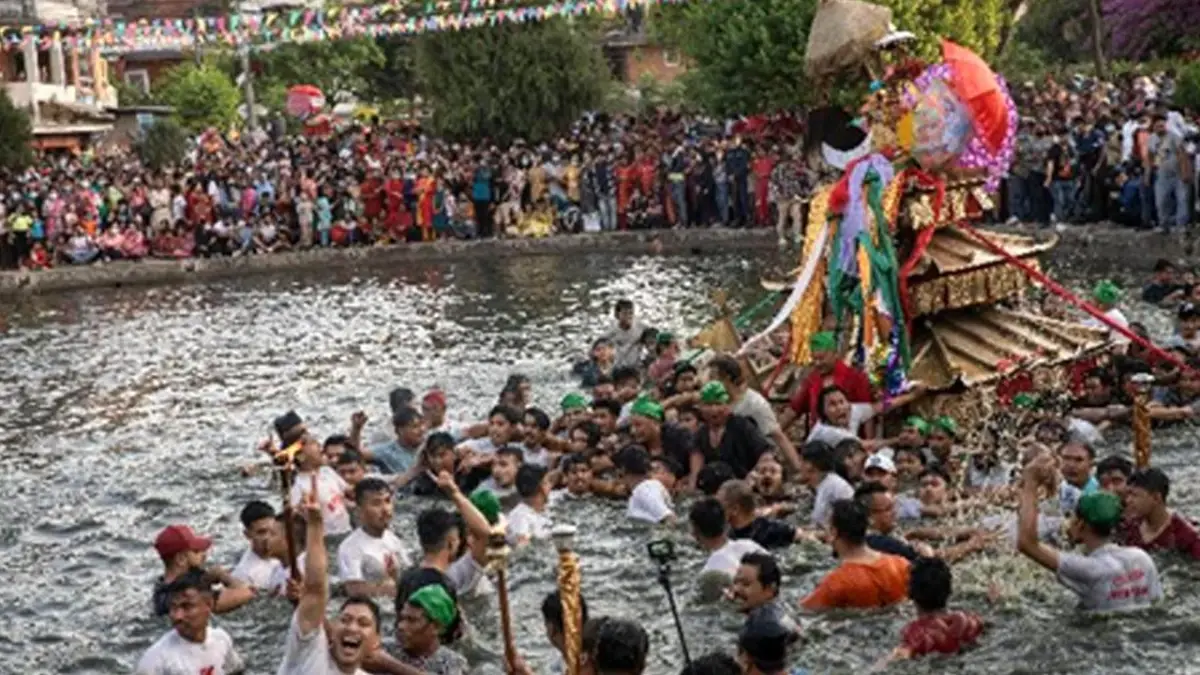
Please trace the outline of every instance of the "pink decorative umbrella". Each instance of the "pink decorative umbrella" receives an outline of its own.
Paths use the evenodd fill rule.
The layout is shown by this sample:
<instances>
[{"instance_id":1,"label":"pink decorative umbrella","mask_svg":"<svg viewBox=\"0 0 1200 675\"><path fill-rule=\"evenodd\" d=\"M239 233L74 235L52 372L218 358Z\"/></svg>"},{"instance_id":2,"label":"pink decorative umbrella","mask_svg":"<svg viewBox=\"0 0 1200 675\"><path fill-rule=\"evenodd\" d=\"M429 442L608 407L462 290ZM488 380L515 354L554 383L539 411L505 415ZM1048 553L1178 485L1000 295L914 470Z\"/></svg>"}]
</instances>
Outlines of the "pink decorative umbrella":
<instances>
[{"instance_id":1,"label":"pink decorative umbrella","mask_svg":"<svg viewBox=\"0 0 1200 675\"><path fill-rule=\"evenodd\" d=\"M290 88L287 95L286 108L288 113L301 119L305 119L319 112L325 106L325 98L320 89L312 85L297 85Z\"/></svg>"}]
</instances>

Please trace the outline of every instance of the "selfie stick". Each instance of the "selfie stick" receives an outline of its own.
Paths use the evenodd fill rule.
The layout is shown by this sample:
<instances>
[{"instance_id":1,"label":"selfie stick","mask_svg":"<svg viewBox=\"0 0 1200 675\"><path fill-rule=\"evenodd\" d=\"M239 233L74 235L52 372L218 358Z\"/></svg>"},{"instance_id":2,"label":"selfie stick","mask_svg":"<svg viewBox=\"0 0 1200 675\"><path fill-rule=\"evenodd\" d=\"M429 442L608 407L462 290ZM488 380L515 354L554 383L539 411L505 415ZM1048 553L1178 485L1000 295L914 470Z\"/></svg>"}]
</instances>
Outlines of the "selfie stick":
<instances>
[{"instance_id":1,"label":"selfie stick","mask_svg":"<svg viewBox=\"0 0 1200 675\"><path fill-rule=\"evenodd\" d=\"M681 621L678 613L670 579L670 561L662 561L658 563L658 572L657 576L658 582L664 587L669 604L669 606L677 631L686 666L690 669L691 662Z\"/></svg>"}]
</instances>

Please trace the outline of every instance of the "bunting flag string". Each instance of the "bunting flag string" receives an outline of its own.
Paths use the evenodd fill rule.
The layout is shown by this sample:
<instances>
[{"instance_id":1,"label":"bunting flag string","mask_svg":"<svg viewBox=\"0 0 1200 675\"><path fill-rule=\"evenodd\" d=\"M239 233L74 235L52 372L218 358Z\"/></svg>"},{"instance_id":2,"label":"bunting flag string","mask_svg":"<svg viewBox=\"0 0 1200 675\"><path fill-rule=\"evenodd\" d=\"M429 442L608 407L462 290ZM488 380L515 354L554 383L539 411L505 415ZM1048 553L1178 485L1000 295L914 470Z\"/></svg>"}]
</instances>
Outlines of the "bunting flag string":
<instances>
[{"instance_id":1,"label":"bunting flag string","mask_svg":"<svg viewBox=\"0 0 1200 675\"><path fill-rule=\"evenodd\" d=\"M515 23L528 23L563 17L575 17L596 13L617 13L639 6L681 4L687 0L572 0L533 5L516 5L520 0L403 0L369 7L337 7L322 9L270 11L259 14L236 14L180 19L142 19L130 21L109 18L89 20L75 24L67 23L0 28L0 45L9 50L23 48L34 42L39 49L47 49L56 41L74 50L89 50L95 46L107 53L120 53L145 49L184 49L200 45L223 46L262 45L369 37L403 36L452 30L456 31Z\"/></svg>"}]
</instances>

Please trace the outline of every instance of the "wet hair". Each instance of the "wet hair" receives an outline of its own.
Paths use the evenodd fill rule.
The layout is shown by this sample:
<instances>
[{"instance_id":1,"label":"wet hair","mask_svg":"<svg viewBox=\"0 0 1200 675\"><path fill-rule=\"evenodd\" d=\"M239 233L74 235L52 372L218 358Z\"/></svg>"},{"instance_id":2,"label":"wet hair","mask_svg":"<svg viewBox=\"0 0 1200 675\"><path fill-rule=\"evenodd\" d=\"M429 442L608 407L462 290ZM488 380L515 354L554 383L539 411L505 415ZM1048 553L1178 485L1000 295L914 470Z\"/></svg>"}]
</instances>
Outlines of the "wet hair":
<instances>
[{"instance_id":1,"label":"wet hair","mask_svg":"<svg viewBox=\"0 0 1200 675\"><path fill-rule=\"evenodd\" d=\"M861 443L856 439L849 438L839 441L834 448L834 471L840 476L848 482L852 482L849 469L846 464L852 456L865 451Z\"/></svg>"},{"instance_id":2,"label":"wet hair","mask_svg":"<svg viewBox=\"0 0 1200 675\"><path fill-rule=\"evenodd\" d=\"M323 446L324 450L336 445L341 445L348 449L356 449L354 444L348 436L343 434L334 434L325 439Z\"/></svg>"},{"instance_id":3,"label":"wet hair","mask_svg":"<svg viewBox=\"0 0 1200 675\"><path fill-rule=\"evenodd\" d=\"M935 476L939 478L948 486L952 484L948 475L941 467L927 467L918 476L918 480L931 476Z\"/></svg>"},{"instance_id":4,"label":"wet hair","mask_svg":"<svg viewBox=\"0 0 1200 675\"><path fill-rule=\"evenodd\" d=\"M659 332L656 328L648 327L643 330L639 338L639 342L644 343L651 341L656 341Z\"/></svg>"},{"instance_id":5,"label":"wet hair","mask_svg":"<svg viewBox=\"0 0 1200 675\"><path fill-rule=\"evenodd\" d=\"M634 476L645 476L649 474L651 457L648 452L642 445L630 445L619 450L613 459L615 465L627 474Z\"/></svg>"},{"instance_id":6,"label":"wet hair","mask_svg":"<svg viewBox=\"0 0 1200 675\"><path fill-rule=\"evenodd\" d=\"M379 478L369 477L360 481L355 485L354 492L355 504L361 504L368 495L382 492L390 494L392 489L387 482Z\"/></svg>"},{"instance_id":7,"label":"wet hair","mask_svg":"<svg viewBox=\"0 0 1200 675\"><path fill-rule=\"evenodd\" d=\"M501 416L512 425L519 425L523 420L521 413L510 406L501 404L493 407L488 415L488 421L497 415Z\"/></svg>"},{"instance_id":8,"label":"wet hair","mask_svg":"<svg viewBox=\"0 0 1200 675\"><path fill-rule=\"evenodd\" d=\"M617 300L614 307L614 314L627 310L634 311L634 304L630 299L622 298Z\"/></svg>"},{"instance_id":9,"label":"wet hair","mask_svg":"<svg viewBox=\"0 0 1200 675\"><path fill-rule=\"evenodd\" d=\"M1057 454L1061 455L1064 450L1070 446L1077 446L1084 449L1091 460L1095 459L1096 453L1095 448L1089 443L1079 438L1071 437L1059 447Z\"/></svg>"},{"instance_id":10,"label":"wet hair","mask_svg":"<svg viewBox=\"0 0 1200 675\"><path fill-rule=\"evenodd\" d=\"M1169 494L1170 488L1170 478L1160 469L1151 467L1139 470L1129 477L1129 486L1141 488L1151 493L1160 495L1164 502L1165 502Z\"/></svg>"},{"instance_id":11,"label":"wet hair","mask_svg":"<svg viewBox=\"0 0 1200 675\"><path fill-rule=\"evenodd\" d=\"M725 533L727 524L724 510L719 501L712 497L707 497L693 504L689 513L689 521L698 535L707 539L711 539L719 537Z\"/></svg>"},{"instance_id":12,"label":"wet hair","mask_svg":"<svg viewBox=\"0 0 1200 675\"><path fill-rule=\"evenodd\" d=\"M443 449L454 449L455 443L453 436L446 432L435 432L427 436L423 450L426 457L432 457L439 451Z\"/></svg>"},{"instance_id":13,"label":"wet hair","mask_svg":"<svg viewBox=\"0 0 1200 675\"><path fill-rule=\"evenodd\" d=\"M864 542L868 526L868 511L862 503L853 499L842 499L834 502L832 506L831 525L836 531L839 538L853 545L860 545Z\"/></svg>"},{"instance_id":14,"label":"wet hair","mask_svg":"<svg viewBox=\"0 0 1200 675\"><path fill-rule=\"evenodd\" d=\"M524 450L521 449L521 446L513 446L510 443L509 446L500 446L496 451L496 456L505 456L516 460L517 464L524 464Z\"/></svg>"},{"instance_id":15,"label":"wet hair","mask_svg":"<svg viewBox=\"0 0 1200 675\"><path fill-rule=\"evenodd\" d=\"M1172 270L1176 267L1169 259L1161 258L1155 262L1153 270L1156 274L1165 271Z\"/></svg>"},{"instance_id":16,"label":"wet hair","mask_svg":"<svg viewBox=\"0 0 1200 675\"><path fill-rule=\"evenodd\" d=\"M704 465L697 475L697 487L705 496L714 496L724 484L736 478L736 474L728 463L722 461L718 461Z\"/></svg>"},{"instance_id":17,"label":"wet hair","mask_svg":"<svg viewBox=\"0 0 1200 675\"><path fill-rule=\"evenodd\" d=\"M524 411L526 417L532 417L538 429L542 431L545 431L549 429L551 425L551 421L546 412L539 408L535 407L530 407Z\"/></svg>"},{"instance_id":18,"label":"wet hair","mask_svg":"<svg viewBox=\"0 0 1200 675\"><path fill-rule=\"evenodd\" d=\"M909 597L920 610L927 612L945 610L952 591L952 573L950 567L943 559L934 557L921 557L912 563L910 570L908 593Z\"/></svg>"},{"instance_id":19,"label":"wet hair","mask_svg":"<svg viewBox=\"0 0 1200 675\"><path fill-rule=\"evenodd\" d=\"M161 593L168 605L174 596L190 590L209 595L213 594L213 582L209 574L200 567L192 567L164 587Z\"/></svg>"},{"instance_id":20,"label":"wet hair","mask_svg":"<svg viewBox=\"0 0 1200 675\"><path fill-rule=\"evenodd\" d=\"M530 382L530 380L527 376L517 373L509 375L501 391L501 395L517 393L522 385Z\"/></svg>"},{"instance_id":21,"label":"wet hair","mask_svg":"<svg viewBox=\"0 0 1200 675\"><path fill-rule=\"evenodd\" d=\"M904 453L913 455L923 467L927 465L927 459L923 451L917 448L904 447L902 446L894 449L893 459L897 459L900 454Z\"/></svg>"},{"instance_id":22,"label":"wet hair","mask_svg":"<svg viewBox=\"0 0 1200 675\"><path fill-rule=\"evenodd\" d=\"M690 415L699 419L700 415L699 411L696 406L689 404L684 404L684 405L677 407L677 413L680 418L685 414Z\"/></svg>"},{"instance_id":23,"label":"wet hair","mask_svg":"<svg viewBox=\"0 0 1200 675\"><path fill-rule=\"evenodd\" d=\"M708 362L708 367L722 378L728 380L736 385L741 384L743 377L741 364L733 356L722 354L715 357Z\"/></svg>"},{"instance_id":24,"label":"wet hair","mask_svg":"<svg viewBox=\"0 0 1200 675\"><path fill-rule=\"evenodd\" d=\"M722 652L713 652L693 661L681 671L679 675L742 675L742 670L736 659Z\"/></svg>"},{"instance_id":25,"label":"wet hair","mask_svg":"<svg viewBox=\"0 0 1200 675\"><path fill-rule=\"evenodd\" d=\"M854 495L854 499L866 505L872 496L878 494L887 494L890 492L886 486L879 482L875 481L868 481L859 485L855 490Z\"/></svg>"},{"instance_id":26,"label":"wet hair","mask_svg":"<svg viewBox=\"0 0 1200 675\"><path fill-rule=\"evenodd\" d=\"M635 384L641 383L641 374L638 368L631 366L622 366L613 370L612 377L614 384L618 386L631 381Z\"/></svg>"},{"instance_id":27,"label":"wet hair","mask_svg":"<svg viewBox=\"0 0 1200 675\"><path fill-rule=\"evenodd\" d=\"M610 413L615 418L619 418L621 413L621 404L615 400L609 399L600 399L592 401L592 408L594 413L602 409Z\"/></svg>"},{"instance_id":28,"label":"wet hair","mask_svg":"<svg viewBox=\"0 0 1200 675\"><path fill-rule=\"evenodd\" d=\"M593 422L589 420L585 420L575 425L571 428L571 434L578 430L582 430L587 435L587 439L586 443L589 448L595 447L600 443L601 437L601 432L598 426Z\"/></svg>"},{"instance_id":29,"label":"wet hair","mask_svg":"<svg viewBox=\"0 0 1200 675\"><path fill-rule=\"evenodd\" d=\"M541 605L541 611L544 622L561 634L564 630L564 615L561 596L558 590L554 590L545 596ZM586 624L588 620L587 602L581 594L579 599L581 619Z\"/></svg>"},{"instance_id":30,"label":"wet hair","mask_svg":"<svg viewBox=\"0 0 1200 675\"><path fill-rule=\"evenodd\" d=\"M344 466L350 464L364 464L365 462L361 453L353 449L348 449L344 451L337 457L335 466Z\"/></svg>"},{"instance_id":31,"label":"wet hair","mask_svg":"<svg viewBox=\"0 0 1200 675\"><path fill-rule=\"evenodd\" d=\"M604 385L611 385L615 383L610 375L601 373L595 377L593 387L592 385L593 390L598 387ZM605 341L610 345L611 345L611 341Z\"/></svg>"},{"instance_id":32,"label":"wet hair","mask_svg":"<svg viewBox=\"0 0 1200 675\"><path fill-rule=\"evenodd\" d=\"M393 413L392 422L394 428L402 428L422 419L422 414L414 408L406 406L399 409Z\"/></svg>"},{"instance_id":33,"label":"wet hair","mask_svg":"<svg viewBox=\"0 0 1200 675\"><path fill-rule=\"evenodd\" d=\"M264 519L276 519L276 514L275 509L265 502L260 500L255 500L246 504L241 511L239 518L245 529L249 529L254 523Z\"/></svg>"},{"instance_id":34,"label":"wet hair","mask_svg":"<svg viewBox=\"0 0 1200 675\"><path fill-rule=\"evenodd\" d=\"M819 394L817 404L817 414L821 421L829 422L825 412L825 404L828 397L836 393L842 394L848 401L848 396L844 390L835 385L831 385L822 389Z\"/></svg>"},{"instance_id":35,"label":"wet hair","mask_svg":"<svg viewBox=\"0 0 1200 675\"><path fill-rule=\"evenodd\" d=\"M779 673L785 668L788 643L791 637L786 629L776 621L769 621L749 619L740 630L737 641L738 651L748 656L756 670L766 673Z\"/></svg>"},{"instance_id":36,"label":"wet hair","mask_svg":"<svg viewBox=\"0 0 1200 675\"><path fill-rule=\"evenodd\" d=\"M684 473L681 464L673 457L666 455L660 455L651 457L651 467L656 463L660 464L670 473L676 476Z\"/></svg>"},{"instance_id":37,"label":"wet hair","mask_svg":"<svg viewBox=\"0 0 1200 675\"><path fill-rule=\"evenodd\" d=\"M774 556L765 552L754 552L743 555L740 561L740 565L756 567L759 583L765 587L772 586L778 591L782 582L782 573Z\"/></svg>"},{"instance_id":38,"label":"wet hair","mask_svg":"<svg viewBox=\"0 0 1200 675\"><path fill-rule=\"evenodd\" d=\"M516 475L515 484L518 495L523 499L532 497L539 492L541 484L547 473L546 469L540 466L529 464L523 464L518 470Z\"/></svg>"},{"instance_id":39,"label":"wet hair","mask_svg":"<svg viewBox=\"0 0 1200 675\"><path fill-rule=\"evenodd\" d=\"M610 618L598 627L596 645L589 655L596 668L597 675L639 675L644 671L649 648L648 633L637 623L628 619Z\"/></svg>"},{"instance_id":40,"label":"wet hair","mask_svg":"<svg viewBox=\"0 0 1200 675\"><path fill-rule=\"evenodd\" d=\"M389 395L389 404L390 408L394 414L401 409L411 406L416 397L414 392L410 389L405 387L400 387L391 391Z\"/></svg>"},{"instance_id":41,"label":"wet hair","mask_svg":"<svg viewBox=\"0 0 1200 675\"><path fill-rule=\"evenodd\" d=\"M833 448L827 443L820 441L812 441L804 444L801 456L802 459L812 465L819 471L826 473L835 471L836 467L835 457Z\"/></svg>"},{"instance_id":42,"label":"wet hair","mask_svg":"<svg viewBox=\"0 0 1200 675\"><path fill-rule=\"evenodd\" d=\"M380 609L377 603L373 600L367 597L359 596L350 596L342 604L339 612L343 611L348 607L358 605L367 607L370 611L373 617L375 624L375 630L379 632L381 624Z\"/></svg>"},{"instance_id":43,"label":"wet hair","mask_svg":"<svg viewBox=\"0 0 1200 675\"><path fill-rule=\"evenodd\" d=\"M570 473L573 468L577 466L583 466L590 469L590 463L584 453L571 453L563 457L559 465L562 473L565 475Z\"/></svg>"},{"instance_id":44,"label":"wet hair","mask_svg":"<svg viewBox=\"0 0 1200 675\"><path fill-rule=\"evenodd\" d=\"M1116 385L1114 379L1110 372L1103 368L1097 367L1089 370L1085 375L1085 379L1097 379L1101 384L1103 386L1110 388Z\"/></svg>"},{"instance_id":45,"label":"wet hair","mask_svg":"<svg viewBox=\"0 0 1200 675\"><path fill-rule=\"evenodd\" d=\"M458 515L439 508L432 508L421 512L417 518L417 531L420 548L426 553L441 551L446 545L449 534L459 530L458 524L459 520Z\"/></svg>"},{"instance_id":46,"label":"wet hair","mask_svg":"<svg viewBox=\"0 0 1200 675\"><path fill-rule=\"evenodd\" d=\"M1134 474L1134 466L1132 462L1124 457L1113 455L1102 460L1096 465L1095 470L1096 475L1099 476L1115 471L1121 473L1127 480Z\"/></svg>"}]
</instances>

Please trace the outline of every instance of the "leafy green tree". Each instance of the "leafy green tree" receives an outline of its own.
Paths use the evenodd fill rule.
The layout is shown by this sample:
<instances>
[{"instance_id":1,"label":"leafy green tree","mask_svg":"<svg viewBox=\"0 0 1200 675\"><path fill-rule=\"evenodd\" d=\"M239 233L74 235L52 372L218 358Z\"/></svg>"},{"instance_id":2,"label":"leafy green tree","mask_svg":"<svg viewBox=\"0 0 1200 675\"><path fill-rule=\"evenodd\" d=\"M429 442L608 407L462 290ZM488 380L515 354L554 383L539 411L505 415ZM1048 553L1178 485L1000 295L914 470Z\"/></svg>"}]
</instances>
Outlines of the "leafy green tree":
<instances>
[{"instance_id":1,"label":"leafy green tree","mask_svg":"<svg viewBox=\"0 0 1200 675\"><path fill-rule=\"evenodd\" d=\"M238 108L241 102L241 92L227 74L215 66L184 63L172 69L159 89L158 98L165 104L173 107L182 127L191 132L199 132L211 127L225 129L239 121Z\"/></svg>"},{"instance_id":2,"label":"leafy green tree","mask_svg":"<svg viewBox=\"0 0 1200 675\"><path fill-rule=\"evenodd\" d=\"M149 127L135 143L135 149L144 165L154 170L178 164L182 160L187 149L188 139L187 133L175 119L169 117L155 120L154 124Z\"/></svg>"},{"instance_id":3,"label":"leafy green tree","mask_svg":"<svg viewBox=\"0 0 1200 675\"><path fill-rule=\"evenodd\" d=\"M438 134L454 137L489 137L504 141L519 137L534 140L546 139L563 130L603 100L610 72L601 54L598 37L590 22L556 19L528 24L504 24L479 30L425 34L413 42L413 63L419 92L429 104L433 114L432 125Z\"/></svg>"},{"instance_id":4,"label":"leafy green tree","mask_svg":"<svg viewBox=\"0 0 1200 675\"><path fill-rule=\"evenodd\" d=\"M31 122L28 114L14 105L7 92L0 87L0 169L19 170L28 167L33 161L32 141L33 137Z\"/></svg>"},{"instance_id":5,"label":"leafy green tree","mask_svg":"<svg viewBox=\"0 0 1200 675\"><path fill-rule=\"evenodd\" d=\"M373 75L387 65L387 59L383 50L372 38L351 39L281 44L270 49L255 52L253 59L257 87L266 90L284 90L295 85L305 84L319 87L331 101L338 91L347 91L366 98L370 98Z\"/></svg>"},{"instance_id":6,"label":"leafy green tree","mask_svg":"<svg viewBox=\"0 0 1200 675\"><path fill-rule=\"evenodd\" d=\"M683 77L688 97L710 113L725 115L782 109L813 102L827 93L834 102L847 98L840 89L820 93L803 75L808 32L820 0L715 0L661 7L652 21L657 38L679 49L688 60L689 70ZM917 33L919 54L931 59L937 58L939 38L945 36L980 53L986 60L994 57L1013 18L1009 0L955 0L875 0L892 8L896 27ZM856 73L847 73L847 78L834 84L840 88L851 88L849 99L858 96Z\"/></svg>"},{"instance_id":7,"label":"leafy green tree","mask_svg":"<svg viewBox=\"0 0 1200 675\"><path fill-rule=\"evenodd\" d=\"M682 77L687 97L709 113L730 115L793 107L811 101L814 93L803 77L808 31L815 12L816 0L713 0L662 7L650 22L657 38L678 49L687 58L688 70Z\"/></svg>"},{"instance_id":8,"label":"leafy green tree","mask_svg":"<svg viewBox=\"0 0 1200 675\"><path fill-rule=\"evenodd\" d=\"M1178 76L1175 99L1178 104L1193 111L1200 111L1200 62L1192 62L1181 69Z\"/></svg>"}]
</instances>

